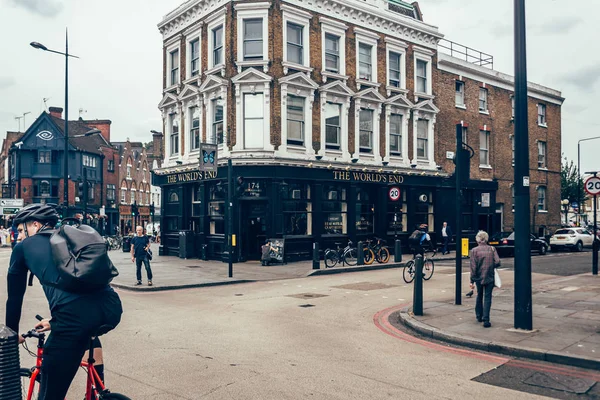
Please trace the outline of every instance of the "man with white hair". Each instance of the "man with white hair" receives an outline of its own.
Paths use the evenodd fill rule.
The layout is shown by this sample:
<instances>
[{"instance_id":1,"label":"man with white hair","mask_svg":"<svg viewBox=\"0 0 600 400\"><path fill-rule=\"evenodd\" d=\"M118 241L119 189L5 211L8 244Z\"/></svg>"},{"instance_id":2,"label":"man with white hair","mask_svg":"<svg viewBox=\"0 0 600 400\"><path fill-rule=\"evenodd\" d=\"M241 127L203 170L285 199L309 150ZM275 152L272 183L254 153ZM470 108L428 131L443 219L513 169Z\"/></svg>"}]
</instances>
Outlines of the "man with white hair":
<instances>
[{"instance_id":1,"label":"man with white hair","mask_svg":"<svg viewBox=\"0 0 600 400\"><path fill-rule=\"evenodd\" d=\"M142 276L141 267L143 262L145 267L149 286L152 286L152 280L153 276L148 257L148 249L150 249L150 241L147 235L144 235L144 228L141 226L136 226L136 236L131 239L131 260L136 263L136 276L137 280L136 285L142 285Z\"/></svg>"},{"instance_id":2,"label":"man with white hair","mask_svg":"<svg viewBox=\"0 0 600 400\"><path fill-rule=\"evenodd\" d=\"M477 247L472 249L470 255L470 268L471 272L470 279L470 286L472 290L477 285L477 294L475 311L478 322L483 322L484 329L491 327L490 318L490 313L492 298L492 293L494 286L494 269L500 267L500 260L495 248L488 245L487 242L489 238L488 234L484 231L479 231L476 236Z\"/></svg>"}]
</instances>

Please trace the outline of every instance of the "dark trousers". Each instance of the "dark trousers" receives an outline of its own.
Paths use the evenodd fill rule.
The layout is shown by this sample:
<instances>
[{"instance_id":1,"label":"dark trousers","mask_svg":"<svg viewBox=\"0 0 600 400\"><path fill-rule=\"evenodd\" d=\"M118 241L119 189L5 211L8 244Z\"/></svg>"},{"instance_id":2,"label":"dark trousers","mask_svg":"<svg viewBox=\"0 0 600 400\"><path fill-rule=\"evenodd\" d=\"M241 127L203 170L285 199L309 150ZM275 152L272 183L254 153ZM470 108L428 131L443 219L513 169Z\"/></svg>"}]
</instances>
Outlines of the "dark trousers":
<instances>
[{"instance_id":1,"label":"dark trousers","mask_svg":"<svg viewBox=\"0 0 600 400\"><path fill-rule=\"evenodd\" d=\"M51 326L52 330L45 344L41 372L41 382L38 400L51 400L64 399L71 383L80 365L84 353L89 347L90 338L101 325L109 325L115 327L119 324L122 312L121 300L113 290L80 298L62 306L52 312Z\"/></svg>"},{"instance_id":2,"label":"dark trousers","mask_svg":"<svg viewBox=\"0 0 600 400\"><path fill-rule=\"evenodd\" d=\"M448 253L449 252L448 250L449 238L447 235L446 237L442 237L442 241L443 245L442 250L442 254Z\"/></svg>"},{"instance_id":3,"label":"dark trousers","mask_svg":"<svg viewBox=\"0 0 600 400\"><path fill-rule=\"evenodd\" d=\"M142 263L143 261L146 271L148 280L151 281L152 279L152 271L150 265L150 263L146 256L141 256L143 257L137 257L135 258L136 262L136 276L138 281L142 281L142 274L141 269Z\"/></svg>"},{"instance_id":4,"label":"dark trousers","mask_svg":"<svg viewBox=\"0 0 600 400\"><path fill-rule=\"evenodd\" d=\"M484 322L490 322L490 313L492 298L492 292L494 288L494 282L486 284L481 284L480 282L476 282L477 289L477 293L475 310L477 319L480 319Z\"/></svg>"}]
</instances>

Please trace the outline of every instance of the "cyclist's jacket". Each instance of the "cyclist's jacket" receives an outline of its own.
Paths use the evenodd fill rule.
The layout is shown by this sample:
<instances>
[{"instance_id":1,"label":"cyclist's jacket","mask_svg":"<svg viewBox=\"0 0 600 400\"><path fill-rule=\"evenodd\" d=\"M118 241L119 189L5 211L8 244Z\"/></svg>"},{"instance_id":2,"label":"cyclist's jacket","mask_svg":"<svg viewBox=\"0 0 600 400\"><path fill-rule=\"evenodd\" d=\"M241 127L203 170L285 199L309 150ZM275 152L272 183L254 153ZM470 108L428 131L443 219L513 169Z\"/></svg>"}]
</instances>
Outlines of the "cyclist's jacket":
<instances>
[{"instance_id":1,"label":"cyclist's jacket","mask_svg":"<svg viewBox=\"0 0 600 400\"><path fill-rule=\"evenodd\" d=\"M59 273L53 261L50 240L50 236L37 234L27 238L15 246L13 250L7 275L7 285L8 297L6 305L6 325L16 332L19 332L19 324L24 294L26 290L28 272L31 271L40 281L48 302L51 313L60 306L86 296L98 296L101 292L114 291L109 285L95 293L87 294L71 293L43 284L44 281L55 281Z\"/></svg>"}]
</instances>

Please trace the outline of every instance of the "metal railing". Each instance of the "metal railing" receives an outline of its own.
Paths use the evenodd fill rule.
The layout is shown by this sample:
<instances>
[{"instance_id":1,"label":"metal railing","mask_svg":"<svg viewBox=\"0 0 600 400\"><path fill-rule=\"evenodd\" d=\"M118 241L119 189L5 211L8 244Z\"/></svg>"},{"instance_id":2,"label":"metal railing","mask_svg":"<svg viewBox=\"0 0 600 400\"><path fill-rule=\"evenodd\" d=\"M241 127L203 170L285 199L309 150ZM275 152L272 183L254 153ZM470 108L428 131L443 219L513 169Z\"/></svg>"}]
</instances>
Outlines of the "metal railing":
<instances>
[{"instance_id":1,"label":"metal railing","mask_svg":"<svg viewBox=\"0 0 600 400\"><path fill-rule=\"evenodd\" d=\"M444 52L452 56L483 67L487 67L493 70L493 56L487 53L482 52L457 43L445 39L441 39L438 43L438 47L445 50Z\"/></svg>"}]
</instances>

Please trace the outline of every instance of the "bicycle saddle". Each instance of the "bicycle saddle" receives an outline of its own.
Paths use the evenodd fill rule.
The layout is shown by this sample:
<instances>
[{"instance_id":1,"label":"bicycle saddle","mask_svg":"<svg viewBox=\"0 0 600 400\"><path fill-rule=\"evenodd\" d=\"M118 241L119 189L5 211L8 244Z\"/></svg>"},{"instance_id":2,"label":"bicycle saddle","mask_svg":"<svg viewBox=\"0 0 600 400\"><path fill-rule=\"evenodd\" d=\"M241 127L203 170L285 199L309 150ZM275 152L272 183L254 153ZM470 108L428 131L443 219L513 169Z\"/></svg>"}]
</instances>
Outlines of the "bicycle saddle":
<instances>
[{"instance_id":1,"label":"bicycle saddle","mask_svg":"<svg viewBox=\"0 0 600 400\"><path fill-rule=\"evenodd\" d=\"M94 337L98 337L107 333L113 329L114 329L114 326L108 325L101 325L97 330L93 332L91 336Z\"/></svg>"}]
</instances>

